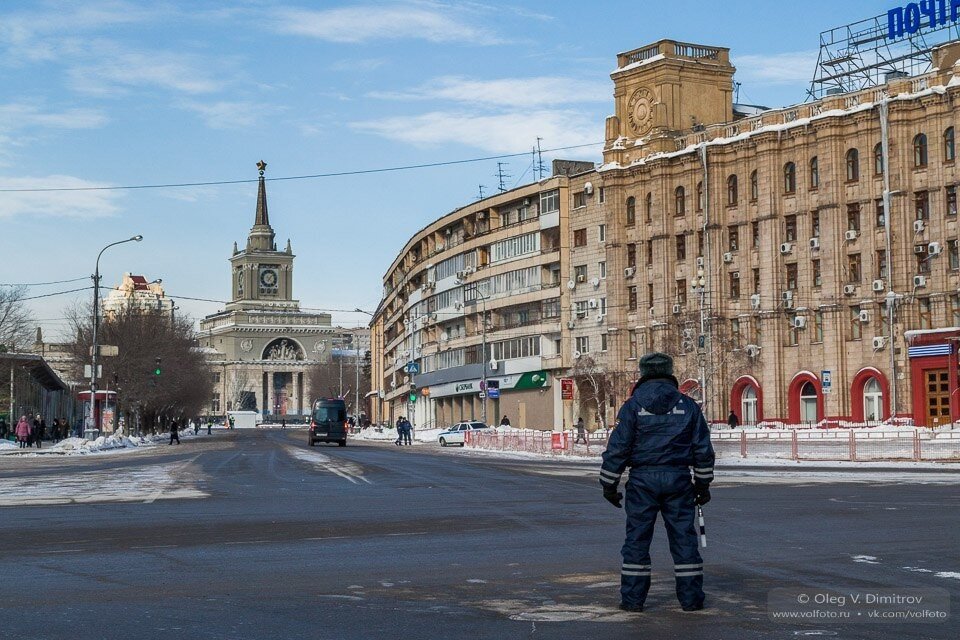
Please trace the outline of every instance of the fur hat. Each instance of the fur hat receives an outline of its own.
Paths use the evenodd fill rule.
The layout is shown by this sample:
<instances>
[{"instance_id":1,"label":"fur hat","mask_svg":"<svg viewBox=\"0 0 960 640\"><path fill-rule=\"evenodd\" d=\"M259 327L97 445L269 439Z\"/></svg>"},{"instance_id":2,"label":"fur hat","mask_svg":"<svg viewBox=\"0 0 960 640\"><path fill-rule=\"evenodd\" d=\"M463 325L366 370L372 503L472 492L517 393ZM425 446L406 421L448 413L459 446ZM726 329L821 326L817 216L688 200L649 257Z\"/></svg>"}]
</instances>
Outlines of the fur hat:
<instances>
[{"instance_id":1,"label":"fur hat","mask_svg":"<svg viewBox=\"0 0 960 640\"><path fill-rule=\"evenodd\" d=\"M640 373L643 378L659 378L673 375L673 360L669 355L659 352L647 353L639 359L639 369Z\"/></svg>"}]
</instances>

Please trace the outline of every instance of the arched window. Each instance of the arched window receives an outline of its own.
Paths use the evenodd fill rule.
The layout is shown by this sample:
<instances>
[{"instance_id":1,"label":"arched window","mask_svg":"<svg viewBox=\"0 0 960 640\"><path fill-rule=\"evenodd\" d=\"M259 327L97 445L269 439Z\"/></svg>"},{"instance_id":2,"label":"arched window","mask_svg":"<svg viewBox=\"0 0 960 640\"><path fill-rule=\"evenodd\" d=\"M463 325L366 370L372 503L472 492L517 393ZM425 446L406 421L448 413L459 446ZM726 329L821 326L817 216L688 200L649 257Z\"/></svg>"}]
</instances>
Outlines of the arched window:
<instances>
[{"instance_id":1,"label":"arched window","mask_svg":"<svg viewBox=\"0 0 960 640\"><path fill-rule=\"evenodd\" d=\"M759 191L758 178L758 173L755 169L750 175L750 201L755 203L758 199Z\"/></svg>"},{"instance_id":2,"label":"arched window","mask_svg":"<svg viewBox=\"0 0 960 640\"><path fill-rule=\"evenodd\" d=\"M846 178L848 182L855 182L859 180L860 171L859 160L859 153L857 149L850 149L846 154Z\"/></svg>"},{"instance_id":3,"label":"arched window","mask_svg":"<svg viewBox=\"0 0 960 640\"><path fill-rule=\"evenodd\" d=\"M944 149L944 160L948 162L953 162L955 159L955 132L954 127L950 127L945 130L943 137Z\"/></svg>"},{"instance_id":4,"label":"arched window","mask_svg":"<svg viewBox=\"0 0 960 640\"><path fill-rule=\"evenodd\" d=\"M741 425L748 426L756 425L758 421L758 398L756 390L753 386L747 386L743 391L741 397Z\"/></svg>"},{"instance_id":5,"label":"arched window","mask_svg":"<svg viewBox=\"0 0 960 640\"><path fill-rule=\"evenodd\" d=\"M783 186L785 194L793 194L796 190L796 168L794 162L788 162L784 167L783 173L784 181Z\"/></svg>"},{"instance_id":6,"label":"arched window","mask_svg":"<svg viewBox=\"0 0 960 640\"><path fill-rule=\"evenodd\" d=\"M864 386L863 394L864 420L867 422L880 422L883 418L883 392L879 383L876 378L870 378Z\"/></svg>"},{"instance_id":7,"label":"arched window","mask_svg":"<svg viewBox=\"0 0 960 640\"><path fill-rule=\"evenodd\" d=\"M803 384L800 390L800 420L802 424L814 424L818 422L818 397L816 389L812 383L808 381Z\"/></svg>"},{"instance_id":8,"label":"arched window","mask_svg":"<svg viewBox=\"0 0 960 640\"><path fill-rule=\"evenodd\" d=\"M685 215L685 191L684 187L680 186L675 189L675 215L680 216Z\"/></svg>"},{"instance_id":9,"label":"arched window","mask_svg":"<svg viewBox=\"0 0 960 640\"><path fill-rule=\"evenodd\" d=\"M921 133L916 136L913 141L914 159L914 164L916 168L922 168L927 166L928 162L928 149L927 138L925 134Z\"/></svg>"},{"instance_id":10,"label":"arched window","mask_svg":"<svg viewBox=\"0 0 960 640\"><path fill-rule=\"evenodd\" d=\"M882 143L878 143L874 148L874 175L881 176L884 172L884 161Z\"/></svg>"},{"instance_id":11,"label":"arched window","mask_svg":"<svg viewBox=\"0 0 960 640\"><path fill-rule=\"evenodd\" d=\"M652 214L653 200L652 193L647 193L645 200L645 222L649 223L652 222Z\"/></svg>"},{"instance_id":12,"label":"arched window","mask_svg":"<svg viewBox=\"0 0 960 640\"><path fill-rule=\"evenodd\" d=\"M737 177L735 174L728 177L727 184L728 205L732 206L736 206L738 202L738 184Z\"/></svg>"},{"instance_id":13,"label":"arched window","mask_svg":"<svg viewBox=\"0 0 960 640\"><path fill-rule=\"evenodd\" d=\"M819 167L818 158L814 156L810 161L810 189L818 189L820 185Z\"/></svg>"},{"instance_id":14,"label":"arched window","mask_svg":"<svg viewBox=\"0 0 960 640\"><path fill-rule=\"evenodd\" d=\"M703 181L697 183L696 190L696 211L700 212L704 210L704 204L705 206L704 198Z\"/></svg>"},{"instance_id":15,"label":"arched window","mask_svg":"<svg viewBox=\"0 0 960 640\"><path fill-rule=\"evenodd\" d=\"M635 199L633 196L629 196L626 202L626 226L633 226L635 223L636 212L635 211Z\"/></svg>"}]
</instances>

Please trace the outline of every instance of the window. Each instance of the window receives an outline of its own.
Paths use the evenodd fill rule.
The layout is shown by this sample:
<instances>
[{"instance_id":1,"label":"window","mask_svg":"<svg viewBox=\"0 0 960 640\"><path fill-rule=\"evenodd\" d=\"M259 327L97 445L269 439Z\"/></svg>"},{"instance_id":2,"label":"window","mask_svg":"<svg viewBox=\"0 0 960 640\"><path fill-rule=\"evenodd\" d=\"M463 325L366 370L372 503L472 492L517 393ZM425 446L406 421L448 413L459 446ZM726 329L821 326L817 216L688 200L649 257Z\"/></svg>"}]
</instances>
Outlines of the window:
<instances>
[{"instance_id":1,"label":"window","mask_svg":"<svg viewBox=\"0 0 960 640\"><path fill-rule=\"evenodd\" d=\"M750 175L750 201L755 202L758 200L759 194L758 173L755 169ZM735 175L733 179L736 179Z\"/></svg>"},{"instance_id":2,"label":"window","mask_svg":"<svg viewBox=\"0 0 960 640\"><path fill-rule=\"evenodd\" d=\"M585 192L580 191L573 194L573 208L582 208L586 206L586 196Z\"/></svg>"},{"instance_id":3,"label":"window","mask_svg":"<svg viewBox=\"0 0 960 640\"><path fill-rule=\"evenodd\" d=\"M675 215L680 216L685 215L685 188L681 186L676 188L675 193Z\"/></svg>"},{"instance_id":4,"label":"window","mask_svg":"<svg viewBox=\"0 0 960 640\"><path fill-rule=\"evenodd\" d=\"M218 392L213 394L210 404L211 409L212 413L220 413L220 395Z\"/></svg>"},{"instance_id":5,"label":"window","mask_svg":"<svg viewBox=\"0 0 960 640\"><path fill-rule=\"evenodd\" d=\"M915 192L915 216L916 220L929 220L929 193L926 191Z\"/></svg>"},{"instance_id":6,"label":"window","mask_svg":"<svg viewBox=\"0 0 960 640\"><path fill-rule=\"evenodd\" d=\"M629 343L629 359L636 359L638 356L638 348L637 333L636 329L631 329L628 331Z\"/></svg>"},{"instance_id":7,"label":"window","mask_svg":"<svg viewBox=\"0 0 960 640\"><path fill-rule=\"evenodd\" d=\"M886 223L885 213L884 202L883 198L879 198L875 200L875 218L876 226L880 228L884 227Z\"/></svg>"},{"instance_id":8,"label":"window","mask_svg":"<svg viewBox=\"0 0 960 640\"><path fill-rule=\"evenodd\" d=\"M753 294L760 294L761 275L759 267L752 270L753 290Z\"/></svg>"},{"instance_id":9,"label":"window","mask_svg":"<svg viewBox=\"0 0 960 640\"><path fill-rule=\"evenodd\" d=\"M585 354L589 353L589 336L580 336L576 338L576 350L581 354Z\"/></svg>"},{"instance_id":10,"label":"window","mask_svg":"<svg viewBox=\"0 0 960 640\"><path fill-rule=\"evenodd\" d=\"M946 215L952 217L956 217L958 208L957 205L957 187L954 185L946 187Z\"/></svg>"},{"instance_id":11,"label":"window","mask_svg":"<svg viewBox=\"0 0 960 640\"><path fill-rule=\"evenodd\" d=\"M740 276L739 272L733 272L729 274L729 294L731 299L740 299Z\"/></svg>"},{"instance_id":12,"label":"window","mask_svg":"<svg viewBox=\"0 0 960 640\"><path fill-rule=\"evenodd\" d=\"M917 272L922 274L930 272L930 263L928 253L928 245L924 244L914 245L914 252L917 262Z\"/></svg>"},{"instance_id":13,"label":"window","mask_svg":"<svg viewBox=\"0 0 960 640\"><path fill-rule=\"evenodd\" d=\"M652 240L646 242L646 265L649 267L653 265L653 244Z\"/></svg>"},{"instance_id":14,"label":"window","mask_svg":"<svg viewBox=\"0 0 960 640\"><path fill-rule=\"evenodd\" d=\"M598 226L598 240L602 243L606 241L606 226L607 225L603 224Z\"/></svg>"},{"instance_id":15,"label":"window","mask_svg":"<svg viewBox=\"0 0 960 640\"><path fill-rule=\"evenodd\" d=\"M636 311L638 303L637 294L637 286L629 286L628 289L628 311Z\"/></svg>"},{"instance_id":16,"label":"window","mask_svg":"<svg viewBox=\"0 0 960 640\"><path fill-rule=\"evenodd\" d=\"M949 268L952 270L960 269L960 248L958 248L958 239L950 239L947 243L949 262Z\"/></svg>"},{"instance_id":17,"label":"window","mask_svg":"<svg viewBox=\"0 0 960 640\"><path fill-rule=\"evenodd\" d=\"M728 206L736 206L738 202L738 194L737 175L730 175L727 180L727 194Z\"/></svg>"},{"instance_id":18,"label":"window","mask_svg":"<svg viewBox=\"0 0 960 640\"><path fill-rule=\"evenodd\" d=\"M631 196L627 198L626 205L626 225L631 226L635 225L635 198Z\"/></svg>"},{"instance_id":19,"label":"window","mask_svg":"<svg viewBox=\"0 0 960 640\"><path fill-rule=\"evenodd\" d=\"M676 258L678 262L686 260L686 248L685 235L680 234L675 237L676 245Z\"/></svg>"},{"instance_id":20,"label":"window","mask_svg":"<svg viewBox=\"0 0 960 640\"><path fill-rule=\"evenodd\" d=\"M730 252L734 252L738 251L739 245L739 233L737 225L732 225L728 227L728 249Z\"/></svg>"},{"instance_id":21,"label":"window","mask_svg":"<svg viewBox=\"0 0 960 640\"><path fill-rule=\"evenodd\" d=\"M800 419L803 424L816 424L819 420L818 401L818 397L816 389L810 381L804 383L800 391Z\"/></svg>"},{"instance_id":22,"label":"window","mask_svg":"<svg viewBox=\"0 0 960 640\"><path fill-rule=\"evenodd\" d=\"M652 193L647 193L645 200L645 223L652 223L652 212L653 200Z\"/></svg>"},{"instance_id":23,"label":"window","mask_svg":"<svg viewBox=\"0 0 960 640\"><path fill-rule=\"evenodd\" d=\"M702 230L697 230L697 256L704 256L704 234Z\"/></svg>"},{"instance_id":24,"label":"window","mask_svg":"<svg viewBox=\"0 0 960 640\"><path fill-rule=\"evenodd\" d=\"M796 242L797 236L797 215L789 215L784 217L785 223L785 242Z\"/></svg>"},{"instance_id":25,"label":"window","mask_svg":"<svg viewBox=\"0 0 960 640\"><path fill-rule=\"evenodd\" d=\"M922 330L932 329L932 317L931 300L928 296L922 298L918 298L919 322L919 328Z\"/></svg>"},{"instance_id":26,"label":"window","mask_svg":"<svg viewBox=\"0 0 960 640\"><path fill-rule=\"evenodd\" d=\"M604 298L600 298L599 307L599 313L602 315L607 315L607 301L606 297L602 297Z\"/></svg>"},{"instance_id":27,"label":"window","mask_svg":"<svg viewBox=\"0 0 960 640\"><path fill-rule=\"evenodd\" d=\"M751 245L754 250L758 250L760 247L760 226L758 221L752 221L751 224Z\"/></svg>"},{"instance_id":28,"label":"window","mask_svg":"<svg viewBox=\"0 0 960 640\"><path fill-rule=\"evenodd\" d=\"M798 316L796 313L788 314L789 325L787 346L798 346L799 342L799 329L796 325L796 320Z\"/></svg>"},{"instance_id":29,"label":"window","mask_svg":"<svg viewBox=\"0 0 960 640\"><path fill-rule=\"evenodd\" d=\"M626 245L627 259L627 267L636 267L637 262L636 257L636 244L631 243Z\"/></svg>"},{"instance_id":30,"label":"window","mask_svg":"<svg viewBox=\"0 0 960 640\"><path fill-rule=\"evenodd\" d=\"M887 257L886 250L876 250L876 271L878 279L886 279L888 274L887 271Z\"/></svg>"},{"instance_id":31,"label":"window","mask_svg":"<svg viewBox=\"0 0 960 640\"><path fill-rule=\"evenodd\" d=\"M925 168L928 163L928 146L926 134L921 133L916 136L913 141L914 164L915 168Z\"/></svg>"},{"instance_id":32,"label":"window","mask_svg":"<svg viewBox=\"0 0 960 640\"><path fill-rule=\"evenodd\" d=\"M756 389L752 386L747 386L743 391L741 398L741 421L744 426L755 425L758 420L758 398Z\"/></svg>"},{"instance_id":33,"label":"window","mask_svg":"<svg viewBox=\"0 0 960 640\"><path fill-rule=\"evenodd\" d=\"M815 190L819 188L820 184L819 167L818 159L819 158L815 157L810 160L810 186L811 190Z\"/></svg>"},{"instance_id":34,"label":"window","mask_svg":"<svg viewBox=\"0 0 960 640\"><path fill-rule=\"evenodd\" d=\"M560 201L559 190L553 190L551 191L540 194L540 213L541 215L555 211L559 211L560 207Z\"/></svg>"},{"instance_id":35,"label":"window","mask_svg":"<svg viewBox=\"0 0 960 640\"><path fill-rule=\"evenodd\" d=\"M862 324L860 321L860 315L861 307L858 305L854 305L850 307L850 332L851 340L862 340Z\"/></svg>"},{"instance_id":36,"label":"window","mask_svg":"<svg viewBox=\"0 0 960 640\"><path fill-rule=\"evenodd\" d=\"M742 342L741 327L739 318L735 318L731 320L731 340L733 348L740 348Z\"/></svg>"},{"instance_id":37,"label":"window","mask_svg":"<svg viewBox=\"0 0 960 640\"><path fill-rule=\"evenodd\" d=\"M861 209L860 204L856 203L847 204L847 229L850 230L860 232L861 228L861 215L860 213Z\"/></svg>"},{"instance_id":38,"label":"window","mask_svg":"<svg viewBox=\"0 0 960 640\"><path fill-rule=\"evenodd\" d=\"M577 282L582 282L586 281L588 273L587 266L585 265L579 265L574 267L574 277Z\"/></svg>"},{"instance_id":39,"label":"window","mask_svg":"<svg viewBox=\"0 0 960 640\"><path fill-rule=\"evenodd\" d=\"M538 253L541 247L539 232L533 232L496 242L490 245L490 265L521 256ZM582 238L585 244L585 230L574 231L574 240L575 246L584 246L576 244L578 238ZM466 265L461 254L461 260L455 270L447 270L447 275L452 275L457 271L464 269ZM437 265L437 279L441 280L440 269L449 261L445 261Z\"/></svg>"},{"instance_id":40,"label":"window","mask_svg":"<svg viewBox=\"0 0 960 640\"><path fill-rule=\"evenodd\" d=\"M795 291L798 287L798 263L786 264L786 287L788 290Z\"/></svg>"},{"instance_id":41,"label":"window","mask_svg":"<svg viewBox=\"0 0 960 640\"><path fill-rule=\"evenodd\" d=\"M600 278L605 280L607 276L607 264L604 260L598 263Z\"/></svg>"},{"instance_id":42,"label":"window","mask_svg":"<svg viewBox=\"0 0 960 640\"><path fill-rule=\"evenodd\" d=\"M647 284L647 296L648 308L654 308L654 288L653 284Z\"/></svg>"},{"instance_id":43,"label":"window","mask_svg":"<svg viewBox=\"0 0 960 640\"><path fill-rule=\"evenodd\" d=\"M696 212L703 212L705 203L704 198L703 181L697 183L696 190Z\"/></svg>"},{"instance_id":44,"label":"window","mask_svg":"<svg viewBox=\"0 0 960 640\"><path fill-rule=\"evenodd\" d=\"M587 245L587 240L586 229L579 229L574 231L574 247L583 247Z\"/></svg>"},{"instance_id":45,"label":"window","mask_svg":"<svg viewBox=\"0 0 960 640\"><path fill-rule=\"evenodd\" d=\"M882 176L884 172L884 160L882 143L878 143L874 148L873 152L874 162L874 172L875 176Z\"/></svg>"},{"instance_id":46,"label":"window","mask_svg":"<svg viewBox=\"0 0 960 640\"><path fill-rule=\"evenodd\" d=\"M552 299L544 300L542 304L542 309L541 313L543 318L559 318L561 315L561 304L559 299L556 298Z\"/></svg>"},{"instance_id":47,"label":"window","mask_svg":"<svg viewBox=\"0 0 960 640\"><path fill-rule=\"evenodd\" d=\"M952 326L956 327L960 325L960 294L953 294L951 297L951 304Z\"/></svg>"},{"instance_id":48,"label":"window","mask_svg":"<svg viewBox=\"0 0 960 640\"><path fill-rule=\"evenodd\" d=\"M879 384L876 378L870 378L864 386L863 394L864 420L868 422L878 422L882 420L883 393Z\"/></svg>"},{"instance_id":49,"label":"window","mask_svg":"<svg viewBox=\"0 0 960 640\"><path fill-rule=\"evenodd\" d=\"M497 342L493 342L490 346L492 354L492 358L498 360L507 360L537 356L541 355L541 351L540 347L541 343L539 336L528 336L526 337L515 338Z\"/></svg>"},{"instance_id":50,"label":"window","mask_svg":"<svg viewBox=\"0 0 960 640\"><path fill-rule=\"evenodd\" d=\"M214 372L213 376L213 380L214 384L219 384L221 381L221 373L219 372Z\"/></svg>"},{"instance_id":51,"label":"window","mask_svg":"<svg viewBox=\"0 0 960 640\"><path fill-rule=\"evenodd\" d=\"M678 304L682 306L686 306L687 300L687 283L686 279L681 279L676 281L677 290L676 299Z\"/></svg>"},{"instance_id":52,"label":"window","mask_svg":"<svg viewBox=\"0 0 960 640\"><path fill-rule=\"evenodd\" d=\"M811 222L811 237L815 238L819 238L821 234L820 221L820 215L819 211L813 211L810 218Z\"/></svg>"},{"instance_id":53,"label":"window","mask_svg":"<svg viewBox=\"0 0 960 640\"><path fill-rule=\"evenodd\" d=\"M813 286L818 288L822 286L822 282L821 261L818 259L811 261Z\"/></svg>"},{"instance_id":54,"label":"window","mask_svg":"<svg viewBox=\"0 0 960 640\"><path fill-rule=\"evenodd\" d=\"M848 283L860 283L862 279L862 262L860 253L857 253L848 255Z\"/></svg>"},{"instance_id":55,"label":"window","mask_svg":"<svg viewBox=\"0 0 960 640\"><path fill-rule=\"evenodd\" d=\"M605 353L608 349L608 336L605 332L604 334L601 334L601 351Z\"/></svg>"},{"instance_id":56,"label":"window","mask_svg":"<svg viewBox=\"0 0 960 640\"><path fill-rule=\"evenodd\" d=\"M850 149L846 154L846 178L847 182L858 182L860 173L859 160L859 153L857 149Z\"/></svg>"},{"instance_id":57,"label":"window","mask_svg":"<svg viewBox=\"0 0 960 640\"><path fill-rule=\"evenodd\" d=\"M813 331L811 339L811 343L822 343L824 340L824 317L823 312L818 310L813 315Z\"/></svg>"},{"instance_id":58,"label":"window","mask_svg":"<svg viewBox=\"0 0 960 640\"><path fill-rule=\"evenodd\" d=\"M954 127L950 127L945 130L943 137L944 153L944 160L947 162L953 162L955 159L955 132Z\"/></svg>"},{"instance_id":59,"label":"window","mask_svg":"<svg viewBox=\"0 0 960 640\"><path fill-rule=\"evenodd\" d=\"M796 168L794 162L789 162L784 166L783 177L783 184L784 194L794 194L796 190Z\"/></svg>"}]
</instances>

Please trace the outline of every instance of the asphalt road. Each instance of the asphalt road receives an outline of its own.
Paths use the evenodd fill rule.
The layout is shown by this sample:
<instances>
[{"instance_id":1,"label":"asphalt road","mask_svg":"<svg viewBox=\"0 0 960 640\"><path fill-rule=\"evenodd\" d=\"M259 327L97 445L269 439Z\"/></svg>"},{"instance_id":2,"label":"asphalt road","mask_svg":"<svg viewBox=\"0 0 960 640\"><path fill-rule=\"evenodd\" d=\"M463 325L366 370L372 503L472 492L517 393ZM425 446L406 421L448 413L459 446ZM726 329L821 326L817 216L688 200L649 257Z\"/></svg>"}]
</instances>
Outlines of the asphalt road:
<instances>
[{"instance_id":1,"label":"asphalt road","mask_svg":"<svg viewBox=\"0 0 960 640\"><path fill-rule=\"evenodd\" d=\"M673 596L672 565L660 525L654 545L654 585L644 614L626 614L616 610L623 514L602 501L594 464L492 458L426 445L409 447L353 442L347 447L307 447L303 431L233 431L133 453L72 458L1 458L0 473L0 638L144 638L276 639L429 638L701 638L742 640L818 636L842 638L957 638L960 632L959 612L944 622L859 624L775 622L768 617L767 598L773 588L840 589L915 588L948 590L954 603L960 603L960 561L957 540L960 474L843 477L841 482L803 477L805 473L719 472L713 501L707 508L709 547L705 552L708 610L681 613Z\"/></svg>"}]
</instances>

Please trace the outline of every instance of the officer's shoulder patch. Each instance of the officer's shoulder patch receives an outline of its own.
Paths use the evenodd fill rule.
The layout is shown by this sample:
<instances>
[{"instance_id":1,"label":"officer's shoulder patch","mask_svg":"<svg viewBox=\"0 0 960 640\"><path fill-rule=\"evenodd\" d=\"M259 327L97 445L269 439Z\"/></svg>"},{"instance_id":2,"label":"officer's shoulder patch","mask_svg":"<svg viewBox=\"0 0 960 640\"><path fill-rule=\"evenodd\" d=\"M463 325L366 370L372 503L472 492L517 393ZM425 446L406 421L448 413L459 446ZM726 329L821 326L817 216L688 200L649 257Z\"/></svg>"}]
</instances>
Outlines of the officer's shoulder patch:
<instances>
[{"instance_id":1,"label":"officer's shoulder patch","mask_svg":"<svg viewBox=\"0 0 960 640\"><path fill-rule=\"evenodd\" d=\"M645 408L641 407L641 408L637 413L638 416L650 416L654 415L653 413L646 410Z\"/></svg>"},{"instance_id":2,"label":"officer's shoulder patch","mask_svg":"<svg viewBox=\"0 0 960 640\"><path fill-rule=\"evenodd\" d=\"M679 405L674 407L671 411L672 416L673 415L686 415L686 411L681 407Z\"/></svg>"}]
</instances>

